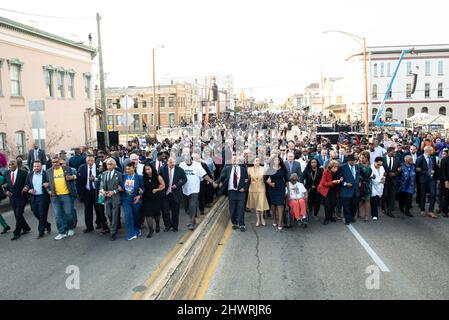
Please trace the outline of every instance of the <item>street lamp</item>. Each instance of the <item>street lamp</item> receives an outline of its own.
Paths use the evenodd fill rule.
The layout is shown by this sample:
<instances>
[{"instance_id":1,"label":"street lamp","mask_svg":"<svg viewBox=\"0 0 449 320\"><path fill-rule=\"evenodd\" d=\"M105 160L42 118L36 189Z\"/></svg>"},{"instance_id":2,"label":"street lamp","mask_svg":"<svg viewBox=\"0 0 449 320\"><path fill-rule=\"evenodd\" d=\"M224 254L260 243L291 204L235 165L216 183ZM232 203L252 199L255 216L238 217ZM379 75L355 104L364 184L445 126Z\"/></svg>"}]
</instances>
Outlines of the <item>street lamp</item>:
<instances>
[{"instance_id":1,"label":"street lamp","mask_svg":"<svg viewBox=\"0 0 449 320\"><path fill-rule=\"evenodd\" d=\"M361 37L351 33L343 31L337 30L327 30L329 31L324 31L323 34L330 33L340 33L349 36L362 46L363 46L364 54L364 70L365 92L365 134L367 137L369 133L369 129L368 96L368 86L367 65L367 54L366 39L365 37Z\"/></svg>"},{"instance_id":2,"label":"street lamp","mask_svg":"<svg viewBox=\"0 0 449 320\"><path fill-rule=\"evenodd\" d=\"M153 73L153 118L155 118L156 102L156 98L155 79L155 52L157 48L165 48L165 46L163 45L158 45L152 49L152 53ZM157 111L158 109L157 116L157 125L160 129L161 126L160 113L160 105L158 101L157 103Z\"/></svg>"}]
</instances>

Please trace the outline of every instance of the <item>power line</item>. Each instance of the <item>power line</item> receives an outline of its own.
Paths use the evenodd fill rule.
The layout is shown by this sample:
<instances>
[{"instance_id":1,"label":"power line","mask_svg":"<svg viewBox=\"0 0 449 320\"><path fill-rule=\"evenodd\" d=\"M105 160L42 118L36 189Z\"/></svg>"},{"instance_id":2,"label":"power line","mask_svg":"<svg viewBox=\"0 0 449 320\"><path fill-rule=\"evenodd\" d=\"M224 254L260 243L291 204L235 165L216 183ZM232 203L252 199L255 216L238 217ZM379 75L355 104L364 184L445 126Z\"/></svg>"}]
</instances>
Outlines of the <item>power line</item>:
<instances>
[{"instance_id":1,"label":"power line","mask_svg":"<svg viewBox=\"0 0 449 320\"><path fill-rule=\"evenodd\" d=\"M0 8L0 10L13 13L31 16L47 18L62 19L69 19L80 20L95 19L95 17L70 17L56 16L37 14L24 12L22 11L18 11L4 8Z\"/></svg>"}]
</instances>

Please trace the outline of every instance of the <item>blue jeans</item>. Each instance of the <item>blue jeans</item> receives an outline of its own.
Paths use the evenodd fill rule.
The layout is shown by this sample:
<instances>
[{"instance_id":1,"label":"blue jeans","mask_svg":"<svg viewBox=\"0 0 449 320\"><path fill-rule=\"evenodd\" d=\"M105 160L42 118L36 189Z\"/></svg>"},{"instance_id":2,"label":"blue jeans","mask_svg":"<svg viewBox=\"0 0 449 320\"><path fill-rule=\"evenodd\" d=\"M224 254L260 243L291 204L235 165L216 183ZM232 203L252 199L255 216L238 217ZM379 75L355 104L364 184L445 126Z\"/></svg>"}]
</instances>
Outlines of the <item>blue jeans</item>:
<instances>
[{"instance_id":1,"label":"blue jeans","mask_svg":"<svg viewBox=\"0 0 449 320\"><path fill-rule=\"evenodd\" d=\"M56 196L51 198L51 201L55 216L56 223L59 234L64 234L68 228L70 230L75 229L75 225L73 217L73 201L71 195L63 195L61 196Z\"/></svg>"},{"instance_id":2,"label":"blue jeans","mask_svg":"<svg viewBox=\"0 0 449 320\"><path fill-rule=\"evenodd\" d=\"M125 200L124 202L123 200L123 205L125 216L125 222L127 227L127 231L128 239L132 238L133 236L137 236L140 231L141 225L141 203L137 204L134 204Z\"/></svg>"}]
</instances>

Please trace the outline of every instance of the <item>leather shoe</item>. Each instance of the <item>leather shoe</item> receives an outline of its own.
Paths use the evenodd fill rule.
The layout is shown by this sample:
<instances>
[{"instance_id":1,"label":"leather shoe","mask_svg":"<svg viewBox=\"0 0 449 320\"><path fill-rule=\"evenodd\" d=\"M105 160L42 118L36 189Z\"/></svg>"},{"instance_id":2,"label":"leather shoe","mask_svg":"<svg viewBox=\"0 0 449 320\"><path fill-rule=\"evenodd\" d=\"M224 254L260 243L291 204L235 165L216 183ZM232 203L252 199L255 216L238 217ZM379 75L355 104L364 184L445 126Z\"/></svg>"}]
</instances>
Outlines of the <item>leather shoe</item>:
<instances>
[{"instance_id":1,"label":"leather shoe","mask_svg":"<svg viewBox=\"0 0 449 320\"><path fill-rule=\"evenodd\" d=\"M13 241L17 240L22 236L18 235L14 235L11 239L11 241Z\"/></svg>"},{"instance_id":2,"label":"leather shoe","mask_svg":"<svg viewBox=\"0 0 449 320\"><path fill-rule=\"evenodd\" d=\"M23 230L22 235L24 235L30 232L31 230L31 228L26 228L28 229Z\"/></svg>"},{"instance_id":3,"label":"leather shoe","mask_svg":"<svg viewBox=\"0 0 449 320\"><path fill-rule=\"evenodd\" d=\"M49 222L46 228L46 230L48 234L51 233L51 225Z\"/></svg>"},{"instance_id":4,"label":"leather shoe","mask_svg":"<svg viewBox=\"0 0 449 320\"><path fill-rule=\"evenodd\" d=\"M44 237L45 233L41 232L43 233L39 233L37 237L37 239L40 239Z\"/></svg>"},{"instance_id":5,"label":"leather shoe","mask_svg":"<svg viewBox=\"0 0 449 320\"><path fill-rule=\"evenodd\" d=\"M12 229L11 228L10 226L6 226L2 232L0 234L5 234Z\"/></svg>"},{"instance_id":6,"label":"leather shoe","mask_svg":"<svg viewBox=\"0 0 449 320\"><path fill-rule=\"evenodd\" d=\"M160 226L156 227L155 232L158 233L160 232L160 227L158 227Z\"/></svg>"},{"instance_id":7,"label":"leather shoe","mask_svg":"<svg viewBox=\"0 0 449 320\"><path fill-rule=\"evenodd\" d=\"M116 240L116 236L117 235L113 234L111 236L111 241L115 241Z\"/></svg>"},{"instance_id":8,"label":"leather shoe","mask_svg":"<svg viewBox=\"0 0 449 320\"><path fill-rule=\"evenodd\" d=\"M167 229L167 226L164 230L164 232L169 232L171 228L172 227L168 227Z\"/></svg>"},{"instance_id":9,"label":"leather shoe","mask_svg":"<svg viewBox=\"0 0 449 320\"><path fill-rule=\"evenodd\" d=\"M176 228L172 228L173 233L174 232L178 232L178 229Z\"/></svg>"},{"instance_id":10,"label":"leather shoe","mask_svg":"<svg viewBox=\"0 0 449 320\"><path fill-rule=\"evenodd\" d=\"M92 229L86 229L82 232L85 234L95 231Z\"/></svg>"},{"instance_id":11,"label":"leather shoe","mask_svg":"<svg viewBox=\"0 0 449 320\"><path fill-rule=\"evenodd\" d=\"M345 222L346 227L347 226L350 225L350 222Z\"/></svg>"}]
</instances>

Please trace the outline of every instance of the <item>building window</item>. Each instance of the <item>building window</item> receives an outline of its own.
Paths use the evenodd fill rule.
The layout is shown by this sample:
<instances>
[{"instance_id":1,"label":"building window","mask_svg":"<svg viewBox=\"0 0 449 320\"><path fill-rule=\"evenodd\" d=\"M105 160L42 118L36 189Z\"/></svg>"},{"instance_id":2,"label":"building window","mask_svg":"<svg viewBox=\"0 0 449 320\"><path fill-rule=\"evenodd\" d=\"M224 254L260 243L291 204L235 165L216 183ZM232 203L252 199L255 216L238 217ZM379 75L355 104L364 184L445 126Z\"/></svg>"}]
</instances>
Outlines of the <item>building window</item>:
<instances>
[{"instance_id":1,"label":"building window","mask_svg":"<svg viewBox=\"0 0 449 320\"><path fill-rule=\"evenodd\" d=\"M64 86L64 71L57 71L57 97L59 98L63 98L65 97Z\"/></svg>"},{"instance_id":2,"label":"building window","mask_svg":"<svg viewBox=\"0 0 449 320\"><path fill-rule=\"evenodd\" d=\"M391 62L388 62L387 65L387 76L390 77L391 77Z\"/></svg>"},{"instance_id":3,"label":"building window","mask_svg":"<svg viewBox=\"0 0 449 320\"><path fill-rule=\"evenodd\" d=\"M374 77L377 77L378 76L378 72L377 63L375 63L373 67L373 71Z\"/></svg>"},{"instance_id":4,"label":"building window","mask_svg":"<svg viewBox=\"0 0 449 320\"><path fill-rule=\"evenodd\" d=\"M421 113L428 113L428 108L427 107L423 107L421 110Z\"/></svg>"},{"instance_id":5,"label":"building window","mask_svg":"<svg viewBox=\"0 0 449 320\"><path fill-rule=\"evenodd\" d=\"M116 109L121 109L121 105L120 98L117 98L115 99L116 103L115 101Z\"/></svg>"},{"instance_id":6,"label":"building window","mask_svg":"<svg viewBox=\"0 0 449 320\"><path fill-rule=\"evenodd\" d=\"M426 76L430 76L431 70L431 66L430 61L426 61L425 64L425 74Z\"/></svg>"},{"instance_id":7,"label":"building window","mask_svg":"<svg viewBox=\"0 0 449 320\"><path fill-rule=\"evenodd\" d=\"M406 86L406 98L411 98L412 94L411 93L411 85L412 87L411 83L407 83Z\"/></svg>"},{"instance_id":8,"label":"building window","mask_svg":"<svg viewBox=\"0 0 449 320\"><path fill-rule=\"evenodd\" d=\"M0 133L0 150L6 150L6 133Z\"/></svg>"},{"instance_id":9,"label":"building window","mask_svg":"<svg viewBox=\"0 0 449 320\"><path fill-rule=\"evenodd\" d=\"M111 109L113 105L112 103L112 99L107 99L107 108Z\"/></svg>"},{"instance_id":10,"label":"building window","mask_svg":"<svg viewBox=\"0 0 449 320\"><path fill-rule=\"evenodd\" d=\"M107 124L112 126L114 124L113 119L113 115L108 115L107 120Z\"/></svg>"},{"instance_id":11,"label":"building window","mask_svg":"<svg viewBox=\"0 0 449 320\"><path fill-rule=\"evenodd\" d=\"M84 91L85 99L90 99L91 97L91 76L88 72L87 74L84 74Z\"/></svg>"},{"instance_id":12,"label":"building window","mask_svg":"<svg viewBox=\"0 0 449 320\"><path fill-rule=\"evenodd\" d=\"M387 121L388 121L392 120L393 116L393 112L392 108L387 108L386 110L386 114L385 116Z\"/></svg>"},{"instance_id":13,"label":"building window","mask_svg":"<svg viewBox=\"0 0 449 320\"><path fill-rule=\"evenodd\" d=\"M18 153L22 155L24 153L25 147L25 132L23 131L17 131L16 134L16 142Z\"/></svg>"},{"instance_id":14,"label":"building window","mask_svg":"<svg viewBox=\"0 0 449 320\"><path fill-rule=\"evenodd\" d=\"M153 108L154 108L154 99L152 96L150 99L150 107Z\"/></svg>"},{"instance_id":15,"label":"building window","mask_svg":"<svg viewBox=\"0 0 449 320\"><path fill-rule=\"evenodd\" d=\"M138 108L138 98L134 98L133 101L134 101L133 106L134 108Z\"/></svg>"},{"instance_id":16,"label":"building window","mask_svg":"<svg viewBox=\"0 0 449 320\"><path fill-rule=\"evenodd\" d=\"M415 114L415 109L412 107L411 106L408 110L407 115L408 118L413 117Z\"/></svg>"},{"instance_id":17,"label":"building window","mask_svg":"<svg viewBox=\"0 0 449 320\"><path fill-rule=\"evenodd\" d=\"M151 114L150 117L150 125L154 126L154 114Z\"/></svg>"},{"instance_id":18,"label":"building window","mask_svg":"<svg viewBox=\"0 0 449 320\"><path fill-rule=\"evenodd\" d=\"M21 79L21 70L22 66L18 64L10 64L10 73L11 91L11 95L15 97L19 97L22 96Z\"/></svg>"},{"instance_id":19,"label":"building window","mask_svg":"<svg viewBox=\"0 0 449 320\"><path fill-rule=\"evenodd\" d=\"M425 86L425 98L430 98L430 83L426 83Z\"/></svg>"},{"instance_id":20,"label":"building window","mask_svg":"<svg viewBox=\"0 0 449 320\"><path fill-rule=\"evenodd\" d=\"M116 115L115 118L115 124L118 125L122 125L122 116L120 115Z\"/></svg>"},{"instance_id":21,"label":"building window","mask_svg":"<svg viewBox=\"0 0 449 320\"><path fill-rule=\"evenodd\" d=\"M164 108L165 106L165 97L159 97L159 108Z\"/></svg>"},{"instance_id":22,"label":"building window","mask_svg":"<svg viewBox=\"0 0 449 320\"><path fill-rule=\"evenodd\" d=\"M68 79L67 77L68 87L68 98L70 99L74 99L75 97L74 87L75 81L74 82L75 76L75 74L73 73L68 73Z\"/></svg>"},{"instance_id":23,"label":"building window","mask_svg":"<svg viewBox=\"0 0 449 320\"><path fill-rule=\"evenodd\" d=\"M133 117L133 124L134 130L138 130L140 129L139 122L139 114L134 114Z\"/></svg>"},{"instance_id":24,"label":"building window","mask_svg":"<svg viewBox=\"0 0 449 320\"><path fill-rule=\"evenodd\" d=\"M438 75L444 75L443 69L444 65L444 63L441 59L439 62L438 60Z\"/></svg>"},{"instance_id":25,"label":"building window","mask_svg":"<svg viewBox=\"0 0 449 320\"><path fill-rule=\"evenodd\" d=\"M444 107L440 107L439 112L440 115L442 115L446 116L446 107L442 106Z\"/></svg>"},{"instance_id":26,"label":"building window","mask_svg":"<svg viewBox=\"0 0 449 320\"><path fill-rule=\"evenodd\" d=\"M380 76L383 77L384 77L384 63L381 63L380 70Z\"/></svg>"},{"instance_id":27,"label":"building window","mask_svg":"<svg viewBox=\"0 0 449 320\"><path fill-rule=\"evenodd\" d=\"M438 83L438 98L442 98L443 96L443 83Z\"/></svg>"},{"instance_id":28,"label":"building window","mask_svg":"<svg viewBox=\"0 0 449 320\"><path fill-rule=\"evenodd\" d=\"M169 96L168 100L169 106L169 108L174 108L175 106L175 97L173 96Z\"/></svg>"},{"instance_id":29,"label":"building window","mask_svg":"<svg viewBox=\"0 0 449 320\"><path fill-rule=\"evenodd\" d=\"M407 62L407 67L406 74L407 76L410 75L412 68L412 64L411 62Z\"/></svg>"},{"instance_id":30,"label":"building window","mask_svg":"<svg viewBox=\"0 0 449 320\"><path fill-rule=\"evenodd\" d=\"M147 101L146 100L142 100L142 108L147 108Z\"/></svg>"},{"instance_id":31,"label":"building window","mask_svg":"<svg viewBox=\"0 0 449 320\"><path fill-rule=\"evenodd\" d=\"M175 122L175 115L174 113L170 113L168 114L169 118L169 125L170 127L174 127L176 125Z\"/></svg>"},{"instance_id":32,"label":"building window","mask_svg":"<svg viewBox=\"0 0 449 320\"><path fill-rule=\"evenodd\" d=\"M372 90L372 99L378 99L377 86L377 84L374 84Z\"/></svg>"},{"instance_id":33,"label":"building window","mask_svg":"<svg viewBox=\"0 0 449 320\"><path fill-rule=\"evenodd\" d=\"M373 108L372 111L372 120L374 121L376 117L378 110L377 108Z\"/></svg>"},{"instance_id":34,"label":"building window","mask_svg":"<svg viewBox=\"0 0 449 320\"><path fill-rule=\"evenodd\" d=\"M46 96L49 97L54 97L53 86L53 70L49 69L47 69L43 72L45 73L46 91Z\"/></svg>"}]
</instances>

